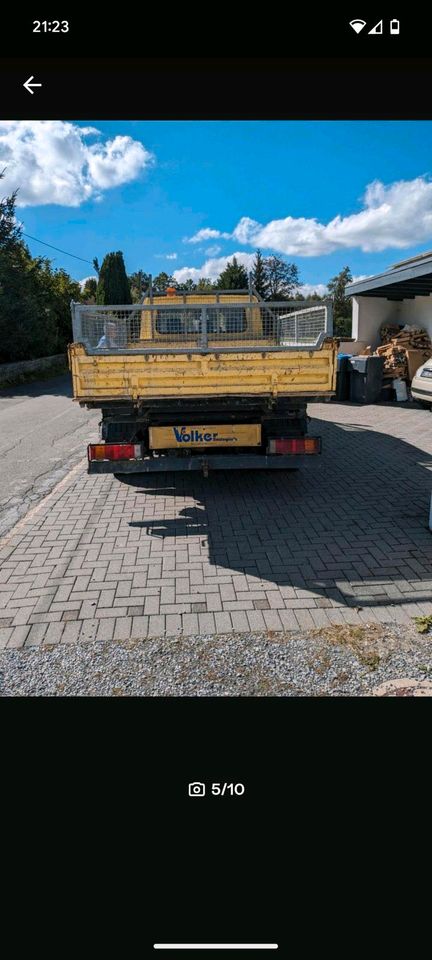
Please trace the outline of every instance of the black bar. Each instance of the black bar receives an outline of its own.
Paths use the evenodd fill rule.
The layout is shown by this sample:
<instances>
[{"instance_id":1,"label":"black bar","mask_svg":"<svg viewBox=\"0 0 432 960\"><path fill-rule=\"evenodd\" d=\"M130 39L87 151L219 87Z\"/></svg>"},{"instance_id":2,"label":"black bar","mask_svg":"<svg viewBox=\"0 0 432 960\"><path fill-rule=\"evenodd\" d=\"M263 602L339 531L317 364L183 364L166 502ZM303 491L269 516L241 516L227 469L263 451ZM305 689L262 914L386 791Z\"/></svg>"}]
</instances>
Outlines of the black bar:
<instances>
[{"instance_id":1,"label":"black bar","mask_svg":"<svg viewBox=\"0 0 432 960\"><path fill-rule=\"evenodd\" d=\"M429 55L432 15L427 6L420 12L416 6L402 13L397 6L390 8L392 16L385 16L378 6L373 13L360 9L366 26L358 33L349 25L359 10L331 9L328 4L313 10L307 5L292 5L282 13L271 15L264 8L258 22L245 14L243 8L231 5L228 23L225 17L213 16L211 26L207 29L201 21L193 22L193 13L183 16L174 10L169 19L163 17L158 6L144 5L124 6L118 9L87 4L81 11L78 4L67 12L56 10L55 17L66 18L59 21L52 19L45 7L31 13L25 12L19 4L11 4L2 11L2 55L12 55L16 51L22 55L73 58L77 56L151 56L165 55L198 58L204 49L208 57L231 56L282 56L306 53L319 56L388 57L407 55ZM390 21L399 18L399 33L390 33ZM382 17L383 23L382 34L370 33Z\"/></svg>"},{"instance_id":2,"label":"black bar","mask_svg":"<svg viewBox=\"0 0 432 960\"><path fill-rule=\"evenodd\" d=\"M1 60L0 79L2 94L2 119L117 119L333 119L430 119L432 110L430 94L432 59L361 60L313 58L184 59L164 58L78 60L32 59ZM31 76L43 85L31 95L22 85Z\"/></svg>"}]
</instances>

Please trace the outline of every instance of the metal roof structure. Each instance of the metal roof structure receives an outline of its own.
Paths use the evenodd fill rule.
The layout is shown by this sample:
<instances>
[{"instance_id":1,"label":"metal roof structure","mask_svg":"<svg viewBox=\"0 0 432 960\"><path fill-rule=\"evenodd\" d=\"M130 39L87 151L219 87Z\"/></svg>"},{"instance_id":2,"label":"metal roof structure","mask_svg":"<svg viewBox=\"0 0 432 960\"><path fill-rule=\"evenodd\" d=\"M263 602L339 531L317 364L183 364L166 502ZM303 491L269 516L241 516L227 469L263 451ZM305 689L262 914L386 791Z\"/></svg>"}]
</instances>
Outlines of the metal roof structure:
<instances>
[{"instance_id":1,"label":"metal roof structure","mask_svg":"<svg viewBox=\"0 0 432 960\"><path fill-rule=\"evenodd\" d=\"M347 285L345 291L347 296L358 296L377 297L400 301L406 299L413 299L417 296L429 296L432 292L432 251L399 263L385 272Z\"/></svg>"}]
</instances>

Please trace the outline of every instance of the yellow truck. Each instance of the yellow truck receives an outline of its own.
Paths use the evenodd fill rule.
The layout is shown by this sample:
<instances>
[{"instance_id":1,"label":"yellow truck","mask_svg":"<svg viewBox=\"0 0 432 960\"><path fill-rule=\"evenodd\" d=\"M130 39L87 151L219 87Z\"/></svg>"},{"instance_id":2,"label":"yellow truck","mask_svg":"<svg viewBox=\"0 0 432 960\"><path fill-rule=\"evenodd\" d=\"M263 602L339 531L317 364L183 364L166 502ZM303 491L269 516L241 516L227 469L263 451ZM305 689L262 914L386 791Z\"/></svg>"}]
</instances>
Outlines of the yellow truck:
<instances>
[{"instance_id":1,"label":"yellow truck","mask_svg":"<svg viewBox=\"0 0 432 960\"><path fill-rule=\"evenodd\" d=\"M169 288L165 296L148 296L141 304L104 306L72 303L74 342L68 347L74 400L89 408L101 408L101 441L88 447L88 473L138 473L167 470L201 470L206 476L211 469L297 468L306 458L321 452L321 438L307 436L307 401L330 398L335 392L337 342L332 336L331 302L263 302L251 290L187 294Z\"/></svg>"}]
</instances>

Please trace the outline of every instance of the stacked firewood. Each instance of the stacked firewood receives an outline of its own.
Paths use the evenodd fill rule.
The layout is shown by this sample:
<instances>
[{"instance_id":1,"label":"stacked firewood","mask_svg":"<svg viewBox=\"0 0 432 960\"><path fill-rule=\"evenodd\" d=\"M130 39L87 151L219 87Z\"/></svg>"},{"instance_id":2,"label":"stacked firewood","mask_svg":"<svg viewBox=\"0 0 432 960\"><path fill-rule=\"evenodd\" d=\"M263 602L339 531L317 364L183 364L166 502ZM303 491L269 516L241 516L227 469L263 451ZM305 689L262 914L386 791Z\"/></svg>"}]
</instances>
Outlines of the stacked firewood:
<instances>
[{"instance_id":1,"label":"stacked firewood","mask_svg":"<svg viewBox=\"0 0 432 960\"><path fill-rule=\"evenodd\" d=\"M381 334L382 345L376 348L375 353L384 357L384 376L391 376L395 378L403 378L408 376L407 355L407 350L420 350L432 354L432 347L430 338L426 331L418 328L407 326L401 328L390 324L382 325Z\"/></svg>"}]
</instances>

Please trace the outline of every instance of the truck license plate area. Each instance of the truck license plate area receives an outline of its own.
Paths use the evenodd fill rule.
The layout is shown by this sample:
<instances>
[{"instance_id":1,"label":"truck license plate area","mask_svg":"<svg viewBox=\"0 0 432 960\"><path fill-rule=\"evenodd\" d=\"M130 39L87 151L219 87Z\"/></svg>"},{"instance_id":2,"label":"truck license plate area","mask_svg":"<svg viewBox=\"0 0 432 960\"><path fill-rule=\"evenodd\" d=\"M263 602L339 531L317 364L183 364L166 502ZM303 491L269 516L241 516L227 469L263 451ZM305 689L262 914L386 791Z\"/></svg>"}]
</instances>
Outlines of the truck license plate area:
<instances>
[{"instance_id":1,"label":"truck license plate area","mask_svg":"<svg viewBox=\"0 0 432 960\"><path fill-rule=\"evenodd\" d=\"M218 447L229 448L236 446L245 447L253 447L261 445L261 424L246 424L198 425L180 424L175 426L149 427L149 445L151 449Z\"/></svg>"}]
</instances>

